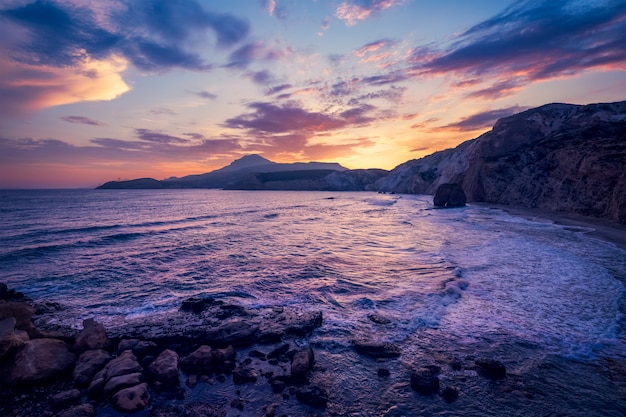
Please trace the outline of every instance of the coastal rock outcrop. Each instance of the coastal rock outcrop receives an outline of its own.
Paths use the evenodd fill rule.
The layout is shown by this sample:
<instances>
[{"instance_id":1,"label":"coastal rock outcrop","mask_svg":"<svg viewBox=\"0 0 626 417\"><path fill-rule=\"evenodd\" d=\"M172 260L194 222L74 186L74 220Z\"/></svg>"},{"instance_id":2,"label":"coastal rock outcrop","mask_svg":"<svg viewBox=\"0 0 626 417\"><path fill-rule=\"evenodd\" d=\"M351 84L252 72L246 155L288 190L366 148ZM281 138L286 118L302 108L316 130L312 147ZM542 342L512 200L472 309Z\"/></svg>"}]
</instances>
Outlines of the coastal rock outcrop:
<instances>
[{"instance_id":1,"label":"coastal rock outcrop","mask_svg":"<svg viewBox=\"0 0 626 417\"><path fill-rule=\"evenodd\" d=\"M10 369L7 376L6 381L11 384L28 384L48 380L58 376L63 373L69 371L76 361L76 355L70 351L68 346L64 342L54 339L34 339L25 343L16 355L15 360Z\"/></svg>"},{"instance_id":2,"label":"coastal rock outcrop","mask_svg":"<svg viewBox=\"0 0 626 417\"><path fill-rule=\"evenodd\" d=\"M626 224L626 108L626 101L613 103L591 104L586 106L565 104L549 104L498 120L492 130L475 139L464 142L455 148L437 152L423 158L409 161L397 167L387 176L377 181L373 187L377 191L416 194L433 194L442 183L457 183L462 186L470 202L474 201L566 212L589 216L606 218L617 223Z\"/></svg>"},{"instance_id":3,"label":"coastal rock outcrop","mask_svg":"<svg viewBox=\"0 0 626 417\"><path fill-rule=\"evenodd\" d=\"M462 187L458 184L452 183L447 183L439 186L436 192L434 197L433 202L436 207L460 207L465 206L466 202L466 196L464 192Z\"/></svg>"}]
</instances>

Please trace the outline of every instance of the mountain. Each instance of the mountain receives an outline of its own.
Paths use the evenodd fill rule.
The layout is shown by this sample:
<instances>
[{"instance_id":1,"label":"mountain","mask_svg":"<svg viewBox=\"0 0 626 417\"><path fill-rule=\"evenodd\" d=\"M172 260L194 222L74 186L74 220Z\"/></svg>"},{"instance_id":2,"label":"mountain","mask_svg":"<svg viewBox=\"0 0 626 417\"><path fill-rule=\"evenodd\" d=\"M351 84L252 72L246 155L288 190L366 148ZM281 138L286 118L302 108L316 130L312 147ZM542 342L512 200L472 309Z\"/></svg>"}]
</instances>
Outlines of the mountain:
<instances>
[{"instance_id":1,"label":"mountain","mask_svg":"<svg viewBox=\"0 0 626 417\"><path fill-rule=\"evenodd\" d=\"M474 201L551 210L605 218L626 225L626 101L622 102L580 105L554 103L535 108L498 120L491 131L451 149L440 151L420 159L409 161L393 169L389 175L377 181L368 189L389 192L434 194L439 185L446 183L460 183L470 201Z\"/></svg>"},{"instance_id":2,"label":"mountain","mask_svg":"<svg viewBox=\"0 0 626 417\"><path fill-rule=\"evenodd\" d=\"M255 154L243 157L222 168L203 174L190 175L179 178L174 177L159 181L151 178L122 181L110 181L96 188L99 189L138 189L143 188L147 189L164 188L176 189L189 188L226 188L241 181L247 174L255 173L327 170L328 173L346 171L346 168L337 163L310 162L304 163L276 163Z\"/></svg>"}]
</instances>

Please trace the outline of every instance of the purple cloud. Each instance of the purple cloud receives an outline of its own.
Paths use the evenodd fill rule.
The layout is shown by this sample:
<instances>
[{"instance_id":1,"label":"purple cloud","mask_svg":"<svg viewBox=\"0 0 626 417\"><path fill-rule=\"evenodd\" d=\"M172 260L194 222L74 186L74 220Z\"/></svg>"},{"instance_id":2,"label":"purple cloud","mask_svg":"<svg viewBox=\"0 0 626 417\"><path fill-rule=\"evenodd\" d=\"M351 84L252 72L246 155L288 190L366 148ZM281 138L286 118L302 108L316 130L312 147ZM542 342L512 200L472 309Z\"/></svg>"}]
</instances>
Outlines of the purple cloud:
<instances>
[{"instance_id":1,"label":"purple cloud","mask_svg":"<svg viewBox=\"0 0 626 417\"><path fill-rule=\"evenodd\" d=\"M434 57L430 54L414 55L415 69L422 73L443 74L453 72L472 77L493 74L509 82L515 80L532 81L570 75L586 69L597 68L623 68L626 61L626 2L622 1L595 3L584 3L572 1L525 1L516 3L499 14L471 28L459 36L450 49Z\"/></svg>"},{"instance_id":2,"label":"purple cloud","mask_svg":"<svg viewBox=\"0 0 626 417\"><path fill-rule=\"evenodd\" d=\"M195 92L194 94L204 99L213 100L217 99L219 97L215 94L207 91L197 91L199 92Z\"/></svg>"},{"instance_id":3,"label":"purple cloud","mask_svg":"<svg viewBox=\"0 0 626 417\"><path fill-rule=\"evenodd\" d=\"M69 123L83 124L97 126L106 126L106 124L87 117L79 116L63 116L65 117L60 117L60 119Z\"/></svg>"},{"instance_id":4,"label":"purple cloud","mask_svg":"<svg viewBox=\"0 0 626 417\"><path fill-rule=\"evenodd\" d=\"M64 2L38 0L23 6L0 11L0 16L27 31L31 37L11 40L10 56L17 61L32 64L61 67L74 65L88 58L105 59L116 54L124 56L142 71L162 71L177 67L203 71L211 68L212 64L205 62L197 49L197 37L206 37L207 32L215 33L217 47L227 47L237 44L247 37L249 30L248 22L228 14L215 13L207 10L196 0L177 0L164 2L156 0L150 0L138 2L127 0L116 3L107 20L96 18L94 11L84 7L80 7Z\"/></svg>"},{"instance_id":5,"label":"purple cloud","mask_svg":"<svg viewBox=\"0 0 626 417\"><path fill-rule=\"evenodd\" d=\"M492 110L479 113L466 117L455 123L444 126L442 128L460 131L472 131L480 129L492 127L497 120L523 111L528 109L528 107L513 106L504 109Z\"/></svg>"},{"instance_id":6,"label":"purple cloud","mask_svg":"<svg viewBox=\"0 0 626 417\"><path fill-rule=\"evenodd\" d=\"M160 143L165 144L181 144L188 143L189 140L157 132L148 129L139 128L135 129L137 137L144 141Z\"/></svg>"}]
</instances>

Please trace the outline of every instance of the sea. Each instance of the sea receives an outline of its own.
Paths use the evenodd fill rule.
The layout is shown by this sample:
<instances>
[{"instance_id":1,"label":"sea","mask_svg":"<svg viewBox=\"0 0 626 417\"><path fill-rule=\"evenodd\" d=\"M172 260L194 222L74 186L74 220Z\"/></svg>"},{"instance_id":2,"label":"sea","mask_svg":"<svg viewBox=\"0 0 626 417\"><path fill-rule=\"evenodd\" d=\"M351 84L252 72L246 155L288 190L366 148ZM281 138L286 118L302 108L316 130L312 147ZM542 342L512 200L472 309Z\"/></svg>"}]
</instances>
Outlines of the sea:
<instances>
[{"instance_id":1,"label":"sea","mask_svg":"<svg viewBox=\"0 0 626 417\"><path fill-rule=\"evenodd\" d=\"M323 311L323 326L295 343L311 344L316 356L315 381L329 392L329 407L308 414L294 401L287 415L433 416L626 416L626 251L593 236L588 228L563 226L537 219L529 220L483 204L451 209L435 209L430 196L346 192L238 191L187 190L0 190L0 281L36 300L56 302L63 308L50 320L79 330L84 319L92 317L111 328L175 312L185 298L212 296L255 309L278 307ZM427 365L439 365L442 386L457 389L460 397L449 404L437 396L424 397L410 389L410 371ZM401 358L378 360L358 355L351 345L356 338L391 342L402 348ZM507 366L507 379L490 382L470 366L476 358L496 359ZM246 399L250 415L259 415L266 400L254 387L234 387ZM193 391L197 398L209 398L216 393ZM390 370L388 377L377 376L378 368ZM230 415L244 415L239 410L226 407ZM385 318L385 323L371 321L372 316Z\"/></svg>"}]
</instances>

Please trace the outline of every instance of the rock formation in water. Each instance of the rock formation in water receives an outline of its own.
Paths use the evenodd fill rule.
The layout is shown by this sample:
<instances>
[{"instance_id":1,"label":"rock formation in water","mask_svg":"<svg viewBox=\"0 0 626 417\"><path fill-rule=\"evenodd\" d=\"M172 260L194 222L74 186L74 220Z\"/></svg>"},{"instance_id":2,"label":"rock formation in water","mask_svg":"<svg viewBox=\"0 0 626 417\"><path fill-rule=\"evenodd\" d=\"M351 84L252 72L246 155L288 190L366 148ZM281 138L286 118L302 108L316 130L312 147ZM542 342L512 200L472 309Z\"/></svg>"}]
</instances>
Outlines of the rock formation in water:
<instances>
[{"instance_id":1,"label":"rock formation in water","mask_svg":"<svg viewBox=\"0 0 626 417\"><path fill-rule=\"evenodd\" d=\"M466 196L463 189L459 184L453 183L446 183L439 186L436 192L433 200L433 204L437 207L461 207L466 205Z\"/></svg>"},{"instance_id":2,"label":"rock formation in water","mask_svg":"<svg viewBox=\"0 0 626 417\"><path fill-rule=\"evenodd\" d=\"M493 129L477 138L463 143L453 149L441 151L417 160L411 160L397 167L387 176L377 181L370 189L387 192L433 194L442 183L459 183L465 191L468 201L483 202L574 213L587 216L603 217L626 225L626 101L614 103L585 105L549 104L498 120Z\"/></svg>"}]
</instances>

